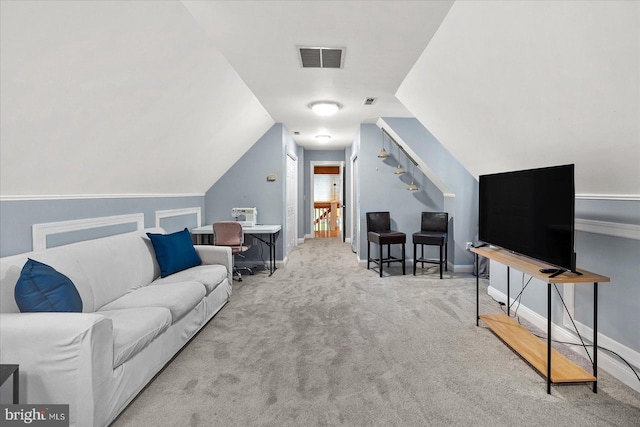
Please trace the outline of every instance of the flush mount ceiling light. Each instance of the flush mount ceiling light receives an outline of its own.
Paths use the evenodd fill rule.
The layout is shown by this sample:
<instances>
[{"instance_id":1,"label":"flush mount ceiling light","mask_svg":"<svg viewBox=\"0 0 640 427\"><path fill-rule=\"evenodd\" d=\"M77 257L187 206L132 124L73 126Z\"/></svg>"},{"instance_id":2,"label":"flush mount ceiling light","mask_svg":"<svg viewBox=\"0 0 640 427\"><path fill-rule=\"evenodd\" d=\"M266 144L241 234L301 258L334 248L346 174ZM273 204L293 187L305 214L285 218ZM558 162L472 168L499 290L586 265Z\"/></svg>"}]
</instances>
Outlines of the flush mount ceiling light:
<instances>
[{"instance_id":1,"label":"flush mount ceiling light","mask_svg":"<svg viewBox=\"0 0 640 427\"><path fill-rule=\"evenodd\" d=\"M332 138L330 135L316 135L315 137L318 141L319 142L323 142L321 143L327 142Z\"/></svg>"},{"instance_id":2,"label":"flush mount ceiling light","mask_svg":"<svg viewBox=\"0 0 640 427\"><path fill-rule=\"evenodd\" d=\"M331 116L337 113L341 107L341 105L335 102L329 101L318 101L320 102L315 102L309 105L311 109L316 115L323 116Z\"/></svg>"}]
</instances>

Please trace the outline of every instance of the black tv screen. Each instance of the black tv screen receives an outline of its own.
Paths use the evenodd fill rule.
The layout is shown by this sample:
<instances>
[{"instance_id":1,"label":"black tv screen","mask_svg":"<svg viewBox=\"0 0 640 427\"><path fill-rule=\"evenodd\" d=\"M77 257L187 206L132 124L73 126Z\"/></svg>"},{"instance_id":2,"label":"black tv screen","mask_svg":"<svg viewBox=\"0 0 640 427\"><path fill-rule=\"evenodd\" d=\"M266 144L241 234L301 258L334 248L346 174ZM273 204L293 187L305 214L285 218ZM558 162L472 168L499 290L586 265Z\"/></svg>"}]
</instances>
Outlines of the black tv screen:
<instances>
[{"instance_id":1,"label":"black tv screen","mask_svg":"<svg viewBox=\"0 0 640 427\"><path fill-rule=\"evenodd\" d=\"M575 195L574 178L574 164L485 175L479 176L479 240L544 262L565 270L575 271L574 238Z\"/></svg>"}]
</instances>

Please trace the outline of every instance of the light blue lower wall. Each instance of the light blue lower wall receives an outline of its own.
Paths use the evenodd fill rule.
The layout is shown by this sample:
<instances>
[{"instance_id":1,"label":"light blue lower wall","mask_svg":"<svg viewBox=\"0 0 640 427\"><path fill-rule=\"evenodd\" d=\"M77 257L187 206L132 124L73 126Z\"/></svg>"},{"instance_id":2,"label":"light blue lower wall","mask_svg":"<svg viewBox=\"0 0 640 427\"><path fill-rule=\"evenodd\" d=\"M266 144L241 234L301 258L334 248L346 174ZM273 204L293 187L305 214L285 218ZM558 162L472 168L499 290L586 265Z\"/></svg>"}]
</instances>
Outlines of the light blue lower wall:
<instances>
[{"instance_id":1,"label":"light blue lower wall","mask_svg":"<svg viewBox=\"0 0 640 427\"><path fill-rule=\"evenodd\" d=\"M384 121L411 149L448 188L456 195L452 198L447 196L443 210L449 213L450 220L449 227L449 261L457 266L467 268L473 264L473 256L466 248L466 242L474 242L477 234L478 218L478 181L463 166L456 158L452 156L442 144L415 118L385 118ZM395 152L393 146L391 153Z\"/></svg>"},{"instance_id":2,"label":"light blue lower wall","mask_svg":"<svg viewBox=\"0 0 640 427\"><path fill-rule=\"evenodd\" d=\"M205 224L211 224L217 221L232 221L231 210L235 207L256 207L258 212L257 219L260 224L279 224L283 226L276 242L276 257L279 261L284 259L285 216L286 154L291 153L297 157L298 149L283 124L275 124L205 193ZM268 250L256 243L245 255L247 261L261 261L268 258ZM268 174L277 174L277 179L273 183L266 180ZM246 243L253 244L251 239Z\"/></svg>"},{"instance_id":3,"label":"light blue lower wall","mask_svg":"<svg viewBox=\"0 0 640 427\"><path fill-rule=\"evenodd\" d=\"M32 232L31 228L34 224L112 216L139 213L144 213L145 227L155 227L155 211L197 207L204 210L204 196L187 196L183 197L135 197L45 200L10 200L0 202L0 257L32 251ZM111 235L134 230L133 225L123 225L68 233L49 237L48 243L52 246ZM192 228L196 225L196 215L186 215L178 217L165 219L159 224L169 232L176 231L185 227Z\"/></svg>"},{"instance_id":4,"label":"light blue lower wall","mask_svg":"<svg viewBox=\"0 0 640 427\"><path fill-rule=\"evenodd\" d=\"M576 230L575 245L578 267L610 278L612 282L599 284L598 297L598 329L600 333L640 354L640 240ZM576 218L628 224L640 224L640 201L628 200L593 200L577 199L576 204ZM589 284L579 284L574 287L574 293L575 320L589 327L593 327L593 286ZM522 304L543 317L547 317L547 297L546 284L535 280L523 293ZM490 276L490 286L506 295L506 268L492 261ZM552 321L561 326L564 308L554 289L552 297ZM511 298L515 297L520 289L522 273L511 270ZM563 286L558 286L563 296L564 292Z\"/></svg>"},{"instance_id":5,"label":"light blue lower wall","mask_svg":"<svg viewBox=\"0 0 640 427\"><path fill-rule=\"evenodd\" d=\"M385 211L390 211L393 229L407 233L406 257L412 260L414 256L411 240L412 233L420 230L421 211L442 211L444 207L444 198L441 192L419 171L414 172L414 179L420 190L416 191L408 191L407 187L411 180L411 173L406 173L402 175L394 175L394 171L397 165L396 159L391 158L381 159L377 157L381 147L381 130L375 124L361 124L357 143L352 146L353 153L358 155L358 165L357 178L359 182L360 218L360 250L359 257L362 261L367 259L366 212ZM425 256L435 257L437 248L429 247L425 249ZM393 245L391 253L395 256L401 256L399 245ZM407 273L411 268L411 264L407 262ZM376 254L372 246L372 257Z\"/></svg>"},{"instance_id":6,"label":"light blue lower wall","mask_svg":"<svg viewBox=\"0 0 640 427\"><path fill-rule=\"evenodd\" d=\"M354 154L358 154L361 213L361 226L360 235L361 259L366 259L366 229L365 212L376 210L398 210L397 216L405 218L398 225L404 227L403 231L409 236L420 229L420 216L422 211L448 211L450 216L449 230L450 234L448 252L450 262L458 267L470 269L473 263L473 257L465 248L466 242L473 242L477 233L478 205L478 182L429 132L419 121L413 118L384 118L384 121L439 178L455 193L455 197L444 197L441 191L416 168L412 168L406 159L400 159L408 173L398 176L392 174L398 163L398 149L387 140L386 147L391 156L383 160L376 157L382 145L381 129L373 125L361 125L359 136L350 149L350 157ZM420 190L415 193L405 190L413 177ZM438 249L434 247L426 247L426 257L436 258ZM413 258L412 246L407 253L408 258Z\"/></svg>"}]
</instances>

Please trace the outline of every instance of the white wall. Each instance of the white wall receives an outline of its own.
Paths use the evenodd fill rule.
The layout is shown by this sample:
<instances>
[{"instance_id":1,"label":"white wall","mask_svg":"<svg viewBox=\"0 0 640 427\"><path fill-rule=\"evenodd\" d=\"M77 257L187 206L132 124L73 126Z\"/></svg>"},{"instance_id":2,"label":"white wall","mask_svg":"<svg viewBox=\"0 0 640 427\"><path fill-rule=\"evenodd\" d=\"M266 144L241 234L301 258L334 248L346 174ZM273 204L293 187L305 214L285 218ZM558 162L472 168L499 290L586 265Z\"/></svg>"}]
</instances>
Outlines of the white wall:
<instances>
[{"instance_id":1,"label":"white wall","mask_svg":"<svg viewBox=\"0 0 640 427\"><path fill-rule=\"evenodd\" d=\"M527 1L507 2L476 1L455 3L436 34L398 90L397 96L423 124L473 175L569 163L576 163L576 190L578 194L623 195L640 195L640 2L614 1Z\"/></svg>"},{"instance_id":2,"label":"white wall","mask_svg":"<svg viewBox=\"0 0 640 427\"><path fill-rule=\"evenodd\" d=\"M180 2L58 2L3 2L1 6L1 122L0 191L3 198L45 195L202 194L272 126L273 120L222 55L212 45L200 27Z\"/></svg>"}]
</instances>

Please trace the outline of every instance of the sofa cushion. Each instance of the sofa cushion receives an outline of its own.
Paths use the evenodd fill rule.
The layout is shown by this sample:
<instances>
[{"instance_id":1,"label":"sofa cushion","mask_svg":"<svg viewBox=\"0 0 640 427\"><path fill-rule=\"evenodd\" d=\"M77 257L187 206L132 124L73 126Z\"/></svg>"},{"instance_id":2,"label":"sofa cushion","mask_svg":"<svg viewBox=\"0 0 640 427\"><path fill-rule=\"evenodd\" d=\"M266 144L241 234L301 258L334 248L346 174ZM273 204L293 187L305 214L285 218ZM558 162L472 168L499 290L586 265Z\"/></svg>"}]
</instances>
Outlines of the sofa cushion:
<instances>
[{"instance_id":1,"label":"sofa cushion","mask_svg":"<svg viewBox=\"0 0 640 427\"><path fill-rule=\"evenodd\" d=\"M186 227L183 231L167 234L163 234L147 233L154 247L156 258L161 270L161 277L165 277L177 272L196 266L200 265L202 262L194 247L189 231Z\"/></svg>"},{"instance_id":2,"label":"sofa cushion","mask_svg":"<svg viewBox=\"0 0 640 427\"><path fill-rule=\"evenodd\" d=\"M154 285L161 285L187 281L194 281L202 283L206 288L208 296L218 285L227 279L228 275L226 267L222 265L201 265L187 270L181 271L167 277L158 279L151 283Z\"/></svg>"},{"instance_id":3,"label":"sofa cushion","mask_svg":"<svg viewBox=\"0 0 640 427\"><path fill-rule=\"evenodd\" d=\"M73 282L66 276L48 265L29 258L24 265L14 290L15 300L21 312L82 312L82 300Z\"/></svg>"},{"instance_id":4,"label":"sofa cushion","mask_svg":"<svg viewBox=\"0 0 640 427\"><path fill-rule=\"evenodd\" d=\"M133 309L128 309L101 311L98 313L111 319L113 326L113 334L114 342L113 346L114 354L113 367L114 369L131 358L144 348L156 337L166 330L172 324L172 317L170 312L167 308L159 307L140 307Z\"/></svg>"},{"instance_id":5,"label":"sofa cushion","mask_svg":"<svg viewBox=\"0 0 640 427\"><path fill-rule=\"evenodd\" d=\"M145 307L163 307L170 310L173 324L194 308L206 295L206 289L200 282L188 282L174 283L170 285L164 286L151 285L136 289L109 303L101 307L99 311L125 309Z\"/></svg>"}]
</instances>

